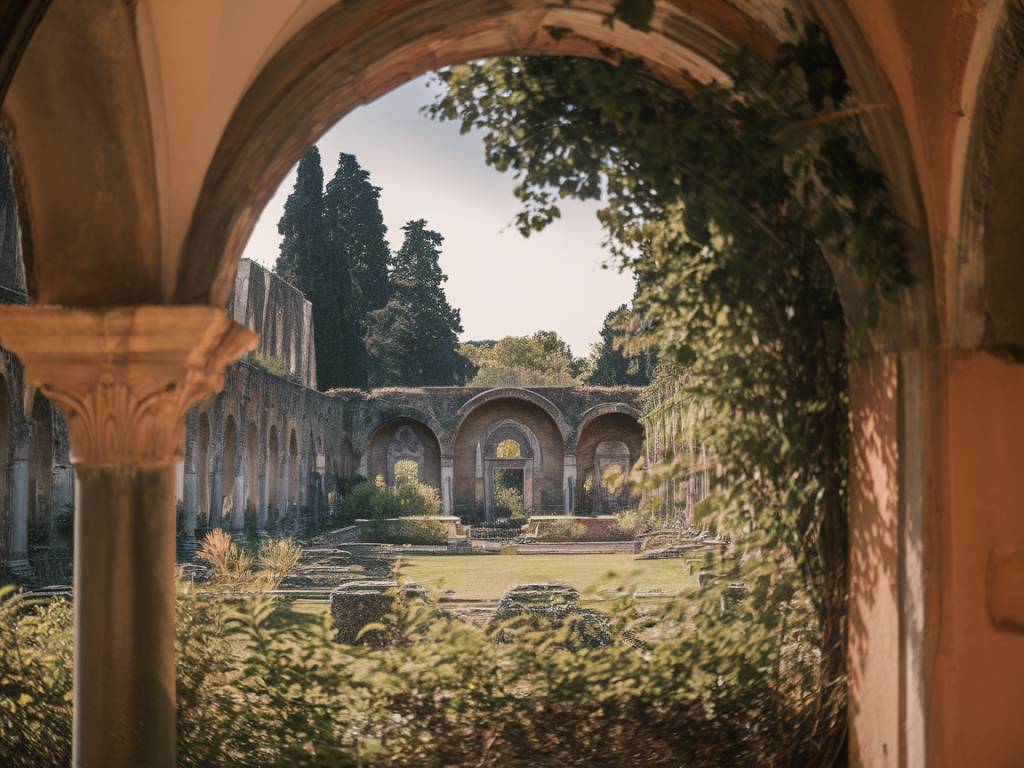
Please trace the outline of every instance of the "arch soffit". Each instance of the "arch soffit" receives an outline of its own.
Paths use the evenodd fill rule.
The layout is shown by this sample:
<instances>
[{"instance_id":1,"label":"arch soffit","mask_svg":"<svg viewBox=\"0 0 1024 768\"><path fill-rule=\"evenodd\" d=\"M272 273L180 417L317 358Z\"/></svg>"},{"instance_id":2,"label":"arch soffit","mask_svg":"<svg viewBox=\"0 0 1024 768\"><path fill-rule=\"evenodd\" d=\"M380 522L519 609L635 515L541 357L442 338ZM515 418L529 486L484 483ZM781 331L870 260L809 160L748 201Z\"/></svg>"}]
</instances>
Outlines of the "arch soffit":
<instances>
[{"instance_id":1,"label":"arch soffit","mask_svg":"<svg viewBox=\"0 0 1024 768\"><path fill-rule=\"evenodd\" d=\"M480 407L489 403L505 399L519 400L532 404L545 413L554 423L560 434L563 446L567 445L571 437L571 429L567 421L558 408L553 402L532 390L519 388L496 388L479 393L466 402L457 412L454 436L458 435L467 418Z\"/></svg>"}]
</instances>

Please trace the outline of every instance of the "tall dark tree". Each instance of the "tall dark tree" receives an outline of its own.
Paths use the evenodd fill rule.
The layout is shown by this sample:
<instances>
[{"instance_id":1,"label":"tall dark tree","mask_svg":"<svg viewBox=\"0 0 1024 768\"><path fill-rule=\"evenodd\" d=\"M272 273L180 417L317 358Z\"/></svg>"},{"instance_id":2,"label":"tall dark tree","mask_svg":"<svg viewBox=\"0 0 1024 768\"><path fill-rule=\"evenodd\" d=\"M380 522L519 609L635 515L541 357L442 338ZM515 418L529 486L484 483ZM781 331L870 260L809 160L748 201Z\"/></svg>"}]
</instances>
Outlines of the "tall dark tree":
<instances>
[{"instance_id":1,"label":"tall dark tree","mask_svg":"<svg viewBox=\"0 0 1024 768\"><path fill-rule=\"evenodd\" d=\"M443 285L447 278L438 264L443 238L438 232L428 229L425 220L412 220L404 226L405 238L402 247L393 254L390 273L391 297L384 307L370 313L366 340L370 359L370 384L374 386L395 385L449 385L462 383L469 368L467 361L458 353L458 335L462 330L460 313L448 303Z\"/></svg>"},{"instance_id":2,"label":"tall dark tree","mask_svg":"<svg viewBox=\"0 0 1024 768\"><path fill-rule=\"evenodd\" d=\"M317 387L322 390L343 385L342 306L346 294L339 287L348 280L347 271L335 271L328 262L324 221L323 173L319 151L315 145L301 159L298 165L295 185L285 204L284 212L277 227L283 239L274 272L301 290L312 303L315 347L317 360Z\"/></svg>"},{"instance_id":3,"label":"tall dark tree","mask_svg":"<svg viewBox=\"0 0 1024 768\"><path fill-rule=\"evenodd\" d=\"M368 364L365 338L368 315L387 303L389 289L388 276L389 249L385 237L386 231L379 205L380 188L371 184L368 172L361 167L353 154L341 153L335 175L327 185L323 203L328 268L325 274L326 289L339 304L342 321L341 339L343 363L342 381L345 387L366 387L368 380Z\"/></svg>"},{"instance_id":4,"label":"tall dark tree","mask_svg":"<svg viewBox=\"0 0 1024 768\"><path fill-rule=\"evenodd\" d=\"M295 185L285 204L283 214L278 224L278 230L282 238L275 267L276 273L309 296L315 277L315 263L319 260L323 242L323 172L318 148L314 145L303 155L298 164Z\"/></svg>"},{"instance_id":5,"label":"tall dark tree","mask_svg":"<svg viewBox=\"0 0 1024 768\"><path fill-rule=\"evenodd\" d=\"M591 372L588 378L588 384L604 386L645 386L650 383L652 371L654 367L653 352L644 351L634 354L622 348L629 331L628 325L634 315L628 305L623 304L607 314L600 333L602 340L593 346Z\"/></svg>"}]
</instances>

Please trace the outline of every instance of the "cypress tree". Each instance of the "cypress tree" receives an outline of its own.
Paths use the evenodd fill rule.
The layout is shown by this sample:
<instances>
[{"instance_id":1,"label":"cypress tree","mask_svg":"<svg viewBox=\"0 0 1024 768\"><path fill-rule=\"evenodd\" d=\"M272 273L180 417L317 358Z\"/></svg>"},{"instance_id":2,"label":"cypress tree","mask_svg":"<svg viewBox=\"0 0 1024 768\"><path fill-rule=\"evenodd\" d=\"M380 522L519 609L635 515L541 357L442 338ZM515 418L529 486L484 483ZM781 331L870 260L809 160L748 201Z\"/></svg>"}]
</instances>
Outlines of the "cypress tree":
<instances>
[{"instance_id":1,"label":"cypress tree","mask_svg":"<svg viewBox=\"0 0 1024 768\"><path fill-rule=\"evenodd\" d=\"M380 188L370 184L369 173L360 166L355 156L341 152L335 175L327 185L324 197L324 212L329 268L324 276L329 290L337 299L342 320L341 348L344 361L343 382L346 387L367 387L368 365L365 339L367 319L370 313L385 306L388 299L388 271L389 249L385 238L386 231L379 205Z\"/></svg>"},{"instance_id":2,"label":"cypress tree","mask_svg":"<svg viewBox=\"0 0 1024 768\"><path fill-rule=\"evenodd\" d=\"M347 270L336 273L326 259L327 254L324 221L323 174L319 151L315 145L300 159L295 185L285 204L284 212L277 226L282 239L275 269L277 274L301 290L312 303L315 347L317 362L317 387L322 390L343 385L343 366L341 301L344 295L338 292L338 284L348 280ZM334 279L334 284L328 284L327 277Z\"/></svg>"},{"instance_id":3,"label":"cypress tree","mask_svg":"<svg viewBox=\"0 0 1024 768\"><path fill-rule=\"evenodd\" d=\"M440 248L444 239L438 232L428 229L425 220L412 220L404 226L405 238L401 248L393 254L390 273L391 298L384 307L371 313L367 341L370 358L370 381L373 386L386 385L439 386L463 383L469 367L467 361L458 353L458 335L462 330L460 313L448 303L442 284L448 279L439 266Z\"/></svg>"}]
</instances>

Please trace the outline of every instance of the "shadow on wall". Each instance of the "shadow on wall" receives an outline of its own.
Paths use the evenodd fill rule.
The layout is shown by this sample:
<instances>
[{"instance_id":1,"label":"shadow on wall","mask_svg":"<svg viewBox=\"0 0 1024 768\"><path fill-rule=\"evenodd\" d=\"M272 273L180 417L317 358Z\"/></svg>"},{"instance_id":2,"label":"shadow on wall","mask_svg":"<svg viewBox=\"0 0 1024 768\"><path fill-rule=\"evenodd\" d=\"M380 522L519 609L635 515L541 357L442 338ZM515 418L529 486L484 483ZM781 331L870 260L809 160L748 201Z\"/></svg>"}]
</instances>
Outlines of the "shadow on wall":
<instances>
[{"instance_id":1,"label":"shadow on wall","mask_svg":"<svg viewBox=\"0 0 1024 768\"><path fill-rule=\"evenodd\" d=\"M852 363L850 373L851 444L849 522L850 526L848 675L851 693L858 690L887 691L889 695L864 702L861 696L850 695L851 750L853 754L875 754L881 760L901 742L896 726L900 721L900 592L896 568L900 534L899 459L898 451L900 408L898 397L898 364L893 356ZM856 744L859 732L877 734L885 732L891 739L889 744ZM879 627L893 628L881 644ZM915 527L908 540L920 542L921 532ZM908 634L915 645L919 636ZM913 633L917 627L907 626L908 633ZM871 703L870 709L858 705Z\"/></svg>"}]
</instances>

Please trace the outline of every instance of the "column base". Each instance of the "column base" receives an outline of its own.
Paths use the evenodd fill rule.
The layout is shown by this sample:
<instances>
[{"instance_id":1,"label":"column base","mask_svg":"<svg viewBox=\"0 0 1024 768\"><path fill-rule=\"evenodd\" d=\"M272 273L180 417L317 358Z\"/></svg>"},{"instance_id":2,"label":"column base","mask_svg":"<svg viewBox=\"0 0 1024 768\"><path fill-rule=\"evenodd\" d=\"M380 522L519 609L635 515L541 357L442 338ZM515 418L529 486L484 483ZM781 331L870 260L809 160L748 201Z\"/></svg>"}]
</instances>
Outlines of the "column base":
<instances>
[{"instance_id":1,"label":"column base","mask_svg":"<svg viewBox=\"0 0 1024 768\"><path fill-rule=\"evenodd\" d=\"M33 579L35 575L30 562L27 558L20 558L8 561L6 565L8 570L17 578L26 580Z\"/></svg>"}]
</instances>

